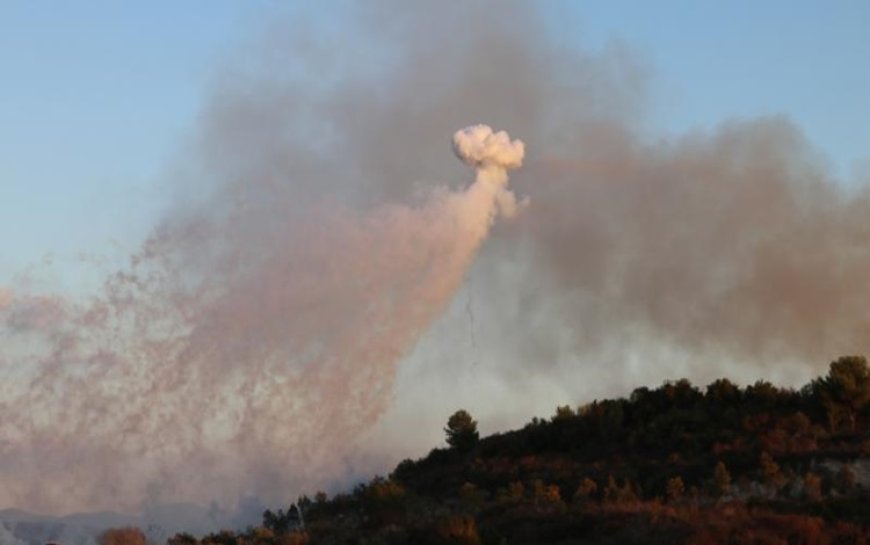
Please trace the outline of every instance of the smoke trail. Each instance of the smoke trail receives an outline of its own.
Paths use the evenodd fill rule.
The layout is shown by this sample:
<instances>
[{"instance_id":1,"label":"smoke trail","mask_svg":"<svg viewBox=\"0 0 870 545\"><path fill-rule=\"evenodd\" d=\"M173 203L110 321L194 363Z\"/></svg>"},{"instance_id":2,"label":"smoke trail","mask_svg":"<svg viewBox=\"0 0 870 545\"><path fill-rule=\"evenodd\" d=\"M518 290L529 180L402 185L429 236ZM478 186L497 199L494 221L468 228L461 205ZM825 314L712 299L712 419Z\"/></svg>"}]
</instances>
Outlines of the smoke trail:
<instances>
[{"instance_id":1,"label":"smoke trail","mask_svg":"<svg viewBox=\"0 0 870 545\"><path fill-rule=\"evenodd\" d=\"M454 144L458 156L476 168L476 181L464 190L436 189L418 206L384 205L366 213L324 207L281 232L282 243L265 255L240 257L238 247L219 239L228 224L171 226L150 239L129 269L107 280L104 294L86 305L43 296L4 297L0 326L8 342L3 371L18 376L4 382L0 474L5 485L1 503L52 510L91 507L135 508L142 498L207 501L214 498L233 499L252 492L276 501L289 492L291 484L323 485L323 475L341 472L340 458L389 406L396 365L450 301L497 214L512 214L516 201L507 187L507 171L522 164L523 144L481 125L455 133ZM201 259L212 271L207 276L184 262Z\"/></svg>"}]
</instances>

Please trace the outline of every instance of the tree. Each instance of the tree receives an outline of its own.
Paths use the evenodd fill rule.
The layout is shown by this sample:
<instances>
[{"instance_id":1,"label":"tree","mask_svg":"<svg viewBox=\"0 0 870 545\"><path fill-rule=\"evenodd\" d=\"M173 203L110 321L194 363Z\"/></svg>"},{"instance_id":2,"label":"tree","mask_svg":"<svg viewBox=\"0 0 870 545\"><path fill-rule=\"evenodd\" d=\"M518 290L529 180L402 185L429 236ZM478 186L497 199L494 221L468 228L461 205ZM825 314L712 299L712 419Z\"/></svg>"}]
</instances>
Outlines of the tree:
<instances>
[{"instance_id":1,"label":"tree","mask_svg":"<svg viewBox=\"0 0 870 545\"><path fill-rule=\"evenodd\" d=\"M781 390L768 381L760 380L746 388L744 398L755 411L766 410L770 410L774 408L781 397Z\"/></svg>"},{"instance_id":2,"label":"tree","mask_svg":"<svg viewBox=\"0 0 870 545\"><path fill-rule=\"evenodd\" d=\"M167 545L199 545L200 541L192 535L186 532L184 533L177 534L167 540Z\"/></svg>"},{"instance_id":3,"label":"tree","mask_svg":"<svg viewBox=\"0 0 870 545\"><path fill-rule=\"evenodd\" d=\"M481 541L476 526L476 522L473 516L467 515L450 515L437 521L435 525L435 532L438 537L446 543L453 543L461 545L480 545Z\"/></svg>"},{"instance_id":4,"label":"tree","mask_svg":"<svg viewBox=\"0 0 870 545\"><path fill-rule=\"evenodd\" d=\"M479 440L479 434L477 430L477 423L467 411L460 409L449 417L445 430L447 443L452 447L460 451L467 451L474 447Z\"/></svg>"},{"instance_id":5,"label":"tree","mask_svg":"<svg viewBox=\"0 0 870 545\"><path fill-rule=\"evenodd\" d=\"M167 545L199 545L199 540L196 539L192 534L184 532L175 535L167 540Z\"/></svg>"},{"instance_id":6,"label":"tree","mask_svg":"<svg viewBox=\"0 0 870 545\"><path fill-rule=\"evenodd\" d=\"M719 495L725 495L730 491L731 483L731 476L723 462L719 461L714 470L714 485Z\"/></svg>"},{"instance_id":7,"label":"tree","mask_svg":"<svg viewBox=\"0 0 870 545\"><path fill-rule=\"evenodd\" d=\"M837 422L843 417L848 421L850 431L855 433L857 417L870 401L870 371L866 358L862 356L844 356L831 363L827 376L817 379L813 384L827 412L832 430L836 427Z\"/></svg>"},{"instance_id":8,"label":"tree","mask_svg":"<svg viewBox=\"0 0 870 545\"><path fill-rule=\"evenodd\" d=\"M619 488L617 495L617 501L622 504L632 503L637 502L640 498L640 494L635 490L635 486L627 477L623 479L623 486Z\"/></svg>"},{"instance_id":9,"label":"tree","mask_svg":"<svg viewBox=\"0 0 870 545\"><path fill-rule=\"evenodd\" d=\"M510 482L507 488L507 492L510 498L518 501L523 499L525 495L525 487L522 482L518 481Z\"/></svg>"},{"instance_id":10,"label":"tree","mask_svg":"<svg viewBox=\"0 0 870 545\"><path fill-rule=\"evenodd\" d=\"M484 492L480 490L477 486L470 482L466 482L459 488L459 497L462 504L471 512L476 512L486 503L486 496Z\"/></svg>"},{"instance_id":11,"label":"tree","mask_svg":"<svg viewBox=\"0 0 870 545\"><path fill-rule=\"evenodd\" d=\"M777 489L781 488L785 482L785 478L782 473L779 466L771 456L767 452L763 452L760 456L759 465L765 483Z\"/></svg>"},{"instance_id":12,"label":"tree","mask_svg":"<svg viewBox=\"0 0 870 545\"><path fill-rule=\"evenodd\" d=\"M608 477L606 485L603 491L603 497L606 502L616 502L618 499L620 490L615 480L611 473Z\"/></svg>"},{"instance_id":13,"label":"tree","mask_svg":"<svg viewBox=\"0 0 870 545\"><path fill-rule=\"evenodd\" d=\"M140 529L131 527L126 528L117 528L106 530L99 536L98 541L99 545L146 545L146 537Z\"/></svg>"},{"instance_id":14,"label":"tree","mask_svg":"<svg viewBox=\"0 0 870 545\"><path fill-rule=\"evenodd\" d=\"M557 504L561 503L561 495L559 487L556 485L546 485L541 479L535 479L532 483L532 499L535 504L539 505L544 505Z\"/></svg>"},{"instance_id":15,"label":"tree","mask_svg":"<svg viewBox=\"0 0 870 545\"><path fill-rule=\"evenodd\" d=\"M513 504L521 502L525 495L525 487L520 481L515 481L510 483L505 487L499 489L496 494L496 499L498 503L507 504Z\"/></svg>"},{"instance_id":16,"label":"tree","mask_svg":"<svg viewBox=\"0 0 870 545\"><path fill-rule=\"evenodd\" d=\"M568 404L563 406L559 406L556 408L556 412L552 420L554 422L570 420L576 416L572 408Z\"/></svg>"},{"instance_id":17,"label":"tree","mask_svg":"<svg viewBox=\"0 0 870 545\"><path fill-rule=\"evenodd\" d=\"M717 404L731 404L739 401L741 394L740 390L736 385L726 378L721 378L716 380L707 386L706 393L707 399Z\"/></svg>"},{"instance_id":18,"label":"tree","mask_svg":"<svg viewBox=\"0 0 870 545\"><path fill-rule=\"evenodd\" d=\"M280 536L303 526L302 516L298 507L294 504L289 507L286 511L280 509L274 512L268 509L262 515L263 526L273 532L276 536Z\"/></svg>"},{"instance_id":19,"label":"tree","mask_svg":"<svg viewBox=\"0 0 870 545\"><path fill-rule=\"evenodd\" d=\"M856 482L856 477L854 472L848 464L843 464L840 468L835 477L835 479L837 486L842 493L849 493L854 489Z\"/></svg>"},{"instance_id":20,"label":"tree","mask_svg":"<svg viewBox=\"0 0 870 545\"><path fill-rule=\"evenodd\" d=\"M819 502L822 497L822 490L821 488L822 482L820 477L812 472L808 472L804 478L804 490L805 498L810 502Z\"/></svg>"},{"instance_id":21,"label":"tree","mask_svg":"<svg viewBox=\"0 0 870 545\"><path fill-rule=\"evenodd\" d=\"M677 501L685 492L685 486L681 477L677 476L668 480L666 488L666 495L669 502Z\"/></svg>"},{"instance_id":22,"label":"tree","mask_svg":"<svg viewBox=\"0 0 870 545\"><path fill-rule=\"evenodd\" d=\"M589 501L596 492L598 487L596 482L586 476L580 483L574 494L574 501L584 502Z\"/></svg>"},{"instance_id":23,"label":"tree","mask_svg":"<svg viewBox=\"0 0 870 545\"><path fill-rule=\"evenodd\" d=\"M365 490L365 495L368 500L378 504L395 503L399 502L405 497L405 489L395 479L385 479L381 477L376 477Z\"/></svg>"},{"instance_id":24,"label":"tree","mask_svg":"<svg viewBox=\"0 0 870 545\"><path fill-rule=\"evenodd\" d=\"M674 407L687 408L692 406L700 400L702 396L698 389L694 387L688 379L683 378L676 381L667 381L662 385L660 389L668 401L669 407Z\"/></svg>"}]
</instances>

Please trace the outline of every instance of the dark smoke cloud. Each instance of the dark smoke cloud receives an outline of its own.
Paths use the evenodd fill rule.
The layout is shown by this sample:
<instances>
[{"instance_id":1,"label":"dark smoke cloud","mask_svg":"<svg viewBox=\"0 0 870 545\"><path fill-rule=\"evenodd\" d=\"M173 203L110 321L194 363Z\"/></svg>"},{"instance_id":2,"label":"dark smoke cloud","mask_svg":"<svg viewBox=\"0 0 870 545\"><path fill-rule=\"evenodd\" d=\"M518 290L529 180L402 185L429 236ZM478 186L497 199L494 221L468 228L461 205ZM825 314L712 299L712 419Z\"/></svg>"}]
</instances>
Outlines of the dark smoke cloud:
<instances>
[{"instance_id":1,"label":"dark smoke cloud","mask_svg":"<svg viewBox=\"0 0 870 545\"><path fill-rule=\"evenodd\" d=\"M647 72L627 47L615 44L591 53L556 47L535 14L518 5L492 1L445 10L439 3L413 11L388 3L353 13L324 35L303 21L273 23L260 41L220 74L183 171L177 204L123 271L116 272L92 300L70 300L11 287L0 292L3 423L0 427L0 503L41 510L137 507L161 501L229 501L250 493L272 502L396 463L396 454L430 445L447 409L467 403L488 412L481 421L492 428L513 423L504 414L610 392L681 374L699 381L729 372L744 380L781 377L797 383L839 354L866 350L870 293L862 277L870 264L870 204L863 189L842 190L797 128L781 117L730 122L676 139L651 140L644 119ZM468 213L467 171L449 155L449 137L458 128L484 121L529 143L528 155L511 184L531 200L513 221L498 223L467 279L466 302L454 301L496 209ZM475 327L475 346L466 349L469 324Z\"/></svg>"}]
</instances>

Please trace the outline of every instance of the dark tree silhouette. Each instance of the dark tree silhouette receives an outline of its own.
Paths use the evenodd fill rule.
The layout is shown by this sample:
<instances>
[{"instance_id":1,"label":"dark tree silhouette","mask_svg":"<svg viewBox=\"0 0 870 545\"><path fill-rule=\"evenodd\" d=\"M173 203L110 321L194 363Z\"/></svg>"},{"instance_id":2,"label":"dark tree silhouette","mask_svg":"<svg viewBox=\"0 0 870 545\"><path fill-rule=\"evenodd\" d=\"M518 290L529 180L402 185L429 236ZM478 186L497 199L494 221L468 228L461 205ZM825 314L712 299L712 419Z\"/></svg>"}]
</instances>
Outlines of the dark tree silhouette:
<instances>
[{"instance_id":1,"label":"dark tree silhouette","mask_svg":"<svg viewBox=\"0 0 870 545\"><path fill-rule=\"evenodd\" d=\"M830 425L833 430L841 419L845 419L849 424L849 431L854 433L856 429L857 417L870 401L870 369L864 356L843 356L832 362L827 375L814 381L814 386L828 414Z\"/></svg>"},{"instance_id":2,"label":"dark tree silhouette","mask_svg":"<svg viewBox=\"0 0 870 545\"><path fill-rule=\"evenodd\" d=\"M467 411L461 409L451 415L444 430L446 434L446 440L449 445L457 450L464 451L470 450L479 440L479 434L477 430L477 423Z\"/></svg>"}]
</instances>

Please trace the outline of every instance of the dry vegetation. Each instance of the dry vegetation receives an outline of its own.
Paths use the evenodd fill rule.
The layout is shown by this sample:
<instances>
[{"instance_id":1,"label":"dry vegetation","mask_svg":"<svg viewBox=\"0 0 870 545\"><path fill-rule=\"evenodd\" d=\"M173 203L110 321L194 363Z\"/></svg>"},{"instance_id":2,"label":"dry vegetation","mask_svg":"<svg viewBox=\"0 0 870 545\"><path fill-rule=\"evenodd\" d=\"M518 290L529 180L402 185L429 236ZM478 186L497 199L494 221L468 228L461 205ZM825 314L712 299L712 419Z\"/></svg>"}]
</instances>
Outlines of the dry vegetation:
<instances>
[{"instance_id":1,"label":"dry vegetation","mask_svg":"<svg viewBox=\"0 0 870 545\"><path fill-rule=\"evenodd\" d=\"M684 380L668 382L655 389L637 388L628 398L596 401L578 408L559 407L551 419L535 419L520 430L479 439L473 418L459 410L445 429L451 448L434 450L425 459L403 461L388 478L378 477L330 500L324 493L298 499L305 521L303 529L297 508L264 513L263 526L236 533L227 531L200 538L181 534L169 540L169 545L403 544L619 544L867 544L870 538L870 370L864 357L843 357L832 363L828 374L795 391L760 381L743 389L722 378L701 390ZM103 544L118 543L107 533Z\"/></svg>"}]
</instances>

